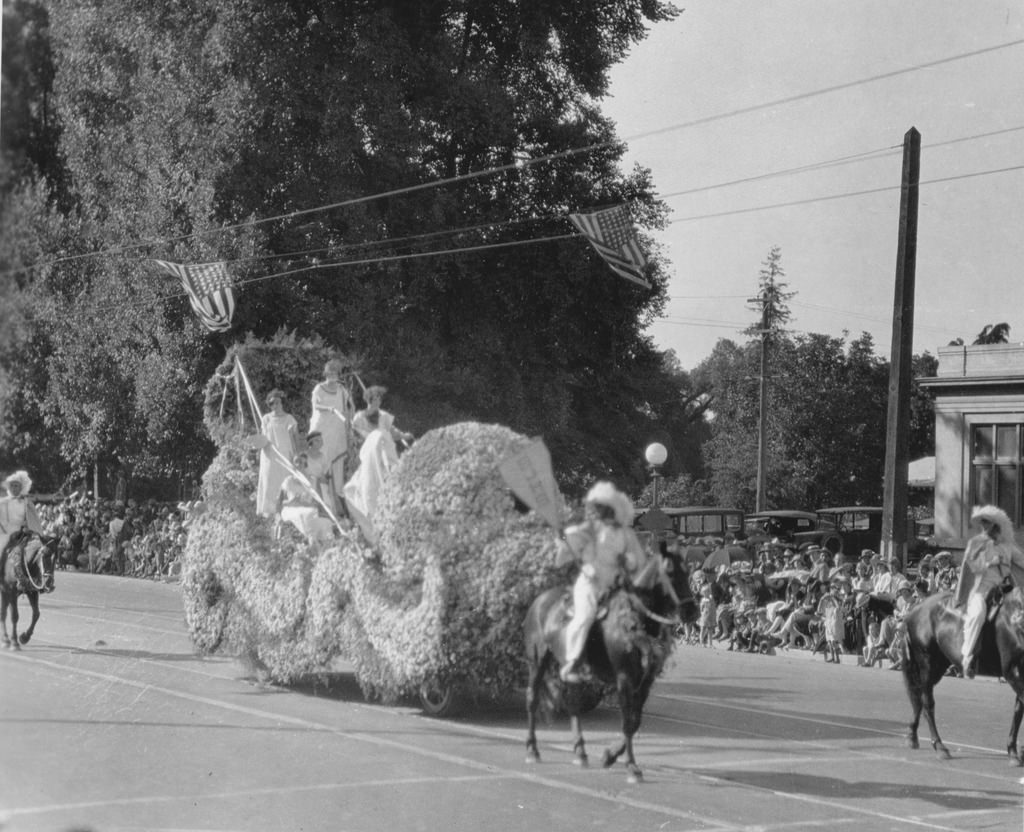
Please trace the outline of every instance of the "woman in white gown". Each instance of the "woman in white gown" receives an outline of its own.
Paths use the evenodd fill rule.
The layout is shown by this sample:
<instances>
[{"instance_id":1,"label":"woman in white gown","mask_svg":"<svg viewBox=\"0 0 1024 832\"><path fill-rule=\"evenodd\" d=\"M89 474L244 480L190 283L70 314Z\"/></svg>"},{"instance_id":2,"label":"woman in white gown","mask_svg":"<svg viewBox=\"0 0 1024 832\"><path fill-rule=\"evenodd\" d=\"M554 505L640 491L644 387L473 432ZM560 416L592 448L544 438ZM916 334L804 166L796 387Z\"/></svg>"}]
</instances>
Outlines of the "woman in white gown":
<instances>
[{"instance_id":1,"label":"woman in white gown","mask_svg":"<svg viewBox=\"0 0 1024 832\"><path fill-rule=\"evenodd\" d=\"M285 478L282 485L281 495L282 499L280 514L282 520L295 526L306 538L309 543L323 543L331 541L333 537L333 524L331 520L323 516L309 486L297 477L293 475Z\"/></svg>"},{"instance_id":2,"label":"woman in white gown","mask_svg":"<svg viewBox=\"0 0 1024 832\"><path fill-rule=\"evenodd\" d=\"M312 409L310 432L319 432L323 439L323 450L331 469L331 478L337 499L341 498L345 477L345 459L349 444L350 421L354 409L350 395L341 382L341 377L344 366L339 359L331 359L324 367L325 380L317 384L312 391Z\"/></svg>"},{"instance_id":3,"label":"woman in white gown","mask_svg":"<svg viewBox=\"0 0 1024 832\"><path fill-rule=\"evenodd\" d=\"M276 514L277 503L282 484L288 473L280 461L269 449L272 445L290 465L295 459L298 447L297 436L297 422L293 416L285 411L283 406L284 396L282 390L274 389L267 395L267 403L272 409L261 418L261 433L270 443L260 450L260 466L257 490L257 514L270 518Z\"/></svg>"},{"instance_id":4,"label":"woman in white gown","mask_svg":"<svg viewBox=\"0 0 1024 832\"><path fill-rule=\"evenodd\" d=\"M377 543L377 534L373 526L373 517L376 511L380 489L397 459L396 441L411 442L412 435L395 428L393 415L379 408L387 388L372 385L364 393L367 405L366 409L356 413L352 423L354 431L362 440L359 456L359 467L344 487L344 498L350 515L359 525L367 539L372 543Z\"/></svg>"}]
</instances>

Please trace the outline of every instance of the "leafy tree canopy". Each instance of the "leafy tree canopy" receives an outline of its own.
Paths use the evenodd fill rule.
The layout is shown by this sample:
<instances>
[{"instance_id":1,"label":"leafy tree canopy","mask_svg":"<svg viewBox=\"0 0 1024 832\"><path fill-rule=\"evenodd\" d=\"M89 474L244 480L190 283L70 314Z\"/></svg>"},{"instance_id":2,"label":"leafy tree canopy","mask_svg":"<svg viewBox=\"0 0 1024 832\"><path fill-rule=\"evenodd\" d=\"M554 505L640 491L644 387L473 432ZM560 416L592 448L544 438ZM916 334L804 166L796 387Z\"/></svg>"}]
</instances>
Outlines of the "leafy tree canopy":
<instances>
[{"instance_id":1,"label":"leafy tree canopy","mask_svg":"<svg viewBox=\"0 0 1024 832\"><path fill-rule=\"evenodd\" d=\"M2 147L9 185L0 271L13 290L18 346L0 355L3 371L16 375L14 406L4 408L0 434L25 440L8 453L20 460L45 433L52 461L39 476L95 463L143 476L201 463L211 450L200 426L203 387L231 343L244 336L267 340L282 329L321 339L341 353L364 356L369 381L386 383L408 407L401 422L418 432L460 419L492 421L547 438L564 486L582 488L597 475L613 475L629 488L643 481L642 448L658 430L686 445L685 429L701 405L678 387L683 378L642 332L665 303L661 257L650 241L652 293L618 279L570 230L567 213L626 202L640 228L658 228L665 220L646 169L620 170L622 146L599 107L610 69L645 33L645 26L678 13L657 0L548 0L541 2L257 2L253 0L19 0L5 8L4 91L15 90L16 113ZM232 333L212 337L201 330L174 282L151 265L153 257L181 262L227 261L238 283L239 306ZM16 206L26 219L7 226Z\"/></svg>"}]
</instances>

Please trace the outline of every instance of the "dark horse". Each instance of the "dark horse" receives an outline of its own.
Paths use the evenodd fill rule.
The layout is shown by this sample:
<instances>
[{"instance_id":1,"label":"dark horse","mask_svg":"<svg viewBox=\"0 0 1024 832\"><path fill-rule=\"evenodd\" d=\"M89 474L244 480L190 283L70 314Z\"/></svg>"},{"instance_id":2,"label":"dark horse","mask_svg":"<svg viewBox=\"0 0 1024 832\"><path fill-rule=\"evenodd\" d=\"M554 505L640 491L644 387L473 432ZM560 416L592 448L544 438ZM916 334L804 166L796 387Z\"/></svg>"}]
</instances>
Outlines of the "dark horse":
<instances>
[{"instance_id":1,"label":"dark horse","mask_svg":"<svg viewBox=\"0 0 1024 832\"><path fill-rule=\"evenodd\" d=\"M950 754L937 732L934 714L935 703L933 689L951 665L962 666L963 619L961 611L952 606L952 592L942 592L925 599L908 613L905 620L907 627L906 657L903 666L904 681L912 708L912 717L906 741L911 748L918 748L918 727L923 709L930 730L933 748L940 759L950 759ZM1015 700L1007 747L1011 765L1024 765L1016 742L1024 711L1024 592L1018 587L1005 595L993 622L987 621L982 631L978 656L978 673L1003 676L1014 691Z\"/></svg>"},{"instance_id":2,"label":"dark horse","mask_svg":"<svg viewBox=\"0 0 1024 832\"><path fill-rule=\"evenodd\" d=\"M663 549L672 585L680 601L679 607L659 585L651 590L616 589L602 606L608 611L591 628L583 655L595 679L616 689L622 718L622 736L619 742L604 751L603 766L610 767L625 751L630 783L642 779L642 774L635 761L632 740L641 723L642 711L651 688L672 648L677 616L691 621L696 619L697 609L689 584L689 576L681 561ZM528 729L526 762L532 763L540 760L535 733L537 709L541 704L550 709L560 698L569 712L574 740L575 763L586 766L587 756L580 725L580 714L585 708L580 683L565 684L558 679L557 668L565 656L564 631L572 596L567 587L556 587L541 594L532 604L525 619L525 639L529 676L526 694Z\"/></svg>"},{"instance_id":3,"label":"dark horse","mask_svg":"<svg viewBox=\"0 0 1024 832\"><path fill-rule=\"evenodd\" d=\"M30 640L39 617L39 594L54 591L54 574L57 558L57 538L42 536L28 532L13 534L8 546L0 558L0 620L3 632L1 646L18 650ZM18 631L19 616L17 602L19 594L25 594L33 611L30 627L19 636ZM10 608L11 626L11 636L7 631L7 609Z\"/></svg>"}]
</instances>

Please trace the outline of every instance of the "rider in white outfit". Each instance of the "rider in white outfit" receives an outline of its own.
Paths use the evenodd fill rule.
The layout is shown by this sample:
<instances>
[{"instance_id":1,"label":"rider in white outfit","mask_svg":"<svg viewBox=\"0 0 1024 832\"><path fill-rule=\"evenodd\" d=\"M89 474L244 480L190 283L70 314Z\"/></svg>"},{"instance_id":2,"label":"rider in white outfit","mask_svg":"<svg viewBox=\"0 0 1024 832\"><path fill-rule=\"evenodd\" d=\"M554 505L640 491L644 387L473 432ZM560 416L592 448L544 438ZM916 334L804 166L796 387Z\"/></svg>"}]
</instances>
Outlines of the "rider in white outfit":
<instances>
[{"instance_id":1,"label":"rider in white outfit","mask_svg":"<svg viewBox=\"0 0 1024 832\"><path fill-rule=\"evenodd\" d=\"M1000 585L1005 577L1010 575L1015 561L1024 561L1024 553L1016 546L1012 522L1004 511L991 505L974 508L971 520L981 528L981 533L971 538L965 552L956 593L957 605L965 608L963 633L964 637L962 666L965 678L974 678L973 662L978 641L986 616L986 597L993 588Z\"/></svg>"},{"instance_id":2,"label":"rider in white outfit","mask_svg":"<svg viewBox=\"0 0 1024 832\"><path fill-rule=\"evenodd\" d=\"M9 495L0 499L0 557L3 554L11 537L15 532L26 529L39 534L43 533L41 522L28 496L32 483L26 471L20 470L7 477L3 483Z\"/></svg>"}]
</instances>

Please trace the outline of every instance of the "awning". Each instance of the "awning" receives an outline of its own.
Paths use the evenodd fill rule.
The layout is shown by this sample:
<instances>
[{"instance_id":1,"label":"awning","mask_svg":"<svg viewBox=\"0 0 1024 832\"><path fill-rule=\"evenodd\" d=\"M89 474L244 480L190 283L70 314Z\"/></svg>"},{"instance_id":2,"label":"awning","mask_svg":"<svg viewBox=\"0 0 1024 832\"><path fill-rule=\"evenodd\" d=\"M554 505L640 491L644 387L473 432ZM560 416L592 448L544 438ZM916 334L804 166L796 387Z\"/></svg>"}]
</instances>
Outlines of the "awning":
<instances>
[{"instance_id":1,"label":"awning","mask_svg":"<svg viewBox=\"0 0 1024 832\"><path fill-rule=\"evenodd\" d=\"M934 488L935 482L935 456L926 457L910 462L908 468L908 480L907 485L911 488Z\"/></svg>"}]
</instances>

